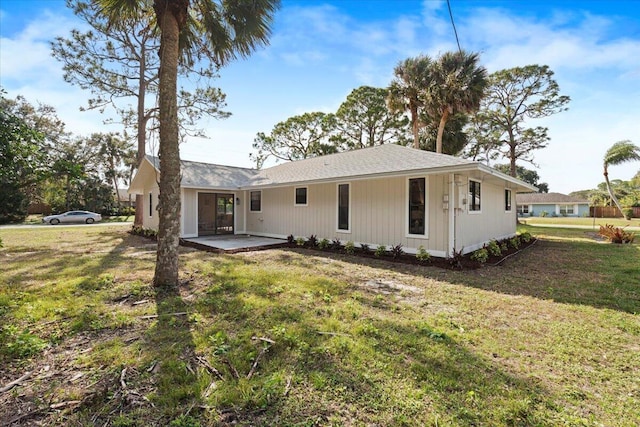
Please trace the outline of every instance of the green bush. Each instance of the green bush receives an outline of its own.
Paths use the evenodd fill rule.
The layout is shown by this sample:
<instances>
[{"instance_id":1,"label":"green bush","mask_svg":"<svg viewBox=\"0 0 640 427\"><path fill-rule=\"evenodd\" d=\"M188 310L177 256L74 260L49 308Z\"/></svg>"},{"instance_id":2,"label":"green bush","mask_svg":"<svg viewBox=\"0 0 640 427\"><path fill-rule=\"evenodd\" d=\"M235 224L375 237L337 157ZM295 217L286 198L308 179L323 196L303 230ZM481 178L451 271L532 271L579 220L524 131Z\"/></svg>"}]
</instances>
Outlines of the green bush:
<instances>
[{"instance_id":1,"label":"green bush","mask_svg":"<svg viewBox=\"0 0 640 427\"><path fill-rule=\"evenodd\" d=\"M548 216L548 212L546 211L541 211L540 213L540 217L544 217Z\"/></svg>"},{"instance_id":2,"label":"green bush","mask_svg":"<svg viewBox=\"0 0 640 427\"><path fill-rule=\"evenodd\" d=\"M419 262L423 263L427 263L430 262L431 255L430 257L430 255L426 250L423 245L420 245L416 254L416 258Z\"/></svg>"},{"instance_id":3,"label":"green bush","mask_svg":"<svg viewBox=\"0 0 640 427\"><path fill-rule=\"evenodd\" d=\"M631 208L627 208L623 210L623 214L625 218L626 219L628 220L632 218L633 216L634 210Z\"/></svg>"},{"instance_id":4,"label":"green bush","mask_svg":"<svg viewBox=\"0 0 640 427\"><path fill-rule=\"evenodd\" d=\"M471 254L471 259L480 263L484 263L488 260L489 254L488 250L484 248L482 248L473 252L472 256Z\"/></svg>"},{"instance_id":5,"label":"green bush","mask_svg":"<svg viewBox=\"0 0 640 427\"><path fill-rule=\"evenodd\" d=\"M518 249L520 246L520 240L518 236L514 236L509 240L509 244L515 249Z\"/></svg>"},{"instance_id":6,"label":"green bush","mask_svg":"<svg viewBox=\"0 0 640 427\"><path fill-rule=\"evenodd\" d=\"M0 355L5 355L11 358L21 359L30 357L40 352L47 347L48 343L30 332L26 329L22 331L16 326L9 324L3 326L0 330Z\"/></svg>"},{"instance_id":7,"label":"green bush","mask_svg":"<svg viewBox=\"0 0 640 427\"><path fill-rule=\"evenodd\" d=\"M295 241L297 246L304 246L304 245L306 241L304 237L298 237Z\"/></svg>"},{"instance_id":8,"label":"green bush","mask_svg":"<svg viewBox=\"0 0 640 427\"><path fill-rule=\"evenodd\" d=\"M391 247L390 251L393 257L393 259L397 259L403 255L404 253L403 245L402 244L398 244L396 245Z\"/></svg>"},{"instance_id":9,"label":"green bush","mask_svg":"<svg viewBox=\"0 0 640 427\"><path fill-rule=\"evenodd\" d=\"M351 255L354 254L355 250L355 246L353 242L351 241L349 241L346 243L344 248L346 253Z\"/></svg>"},{"instance_id":10,"label":"green bush","mask_svg":"<svg viewBox=\"0 0 640 427\"><path fill-rule=\"evenodd\" d=\"M521 241L526 243L530 242L532 238L531 234L527 231L525 232L524 232L519 235Z\"/></svg>"},{"instance_id":11,"label":"green bush","mask_svg":"<svg viewBox=\"0 0 640 427\"><path fill-rule=\"evenodd\" d=\"M318 242L318 248L323 250L328 248L330 246L330 242L328 239L324 238Z\"/></svg>"},{"instance_id":12,"label":"green bush","mask_svg":"<svg viewBox=\"0 0 640 427\"><path fill-rule=\"evenodd\" d=\"M387 250L385 245L379 245L376 249L374 255L377 257L381 257L386 255Z\"/></svg>"},{"instance_id":13,"label":"green bush","mask_svg":"<svg viewBox=\"0 0 640 427\"><path fill-rule=\"evenodd\" d=\"M490 255L498 257L502 255L502 251L497 241L493 240L487 244L486 248L488 251Z\"/></svg>"}]
</instances>

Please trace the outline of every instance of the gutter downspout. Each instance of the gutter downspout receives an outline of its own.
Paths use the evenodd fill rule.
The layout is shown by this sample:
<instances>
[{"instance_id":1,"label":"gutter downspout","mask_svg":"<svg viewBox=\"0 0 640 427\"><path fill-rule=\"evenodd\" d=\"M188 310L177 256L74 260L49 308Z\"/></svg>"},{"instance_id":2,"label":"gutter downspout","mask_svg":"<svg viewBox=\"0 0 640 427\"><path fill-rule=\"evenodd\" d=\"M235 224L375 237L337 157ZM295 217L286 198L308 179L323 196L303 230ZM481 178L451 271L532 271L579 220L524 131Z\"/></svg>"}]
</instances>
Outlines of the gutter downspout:
<instances>
[{"instance_id":1,"label":"gutter downspout","mask_svg":"<svg viewBox=\"0 0 640 427\"><path fill-rule=\"evenodd\" d=\"M455 174L451 173L449 175L449 198L448 221L449 225L448 230L448 248L447 257L454 256L455 252L456 238L456 216L455 214L457 202L456 199L456 193Z\"/></svg>"}]
</instances>

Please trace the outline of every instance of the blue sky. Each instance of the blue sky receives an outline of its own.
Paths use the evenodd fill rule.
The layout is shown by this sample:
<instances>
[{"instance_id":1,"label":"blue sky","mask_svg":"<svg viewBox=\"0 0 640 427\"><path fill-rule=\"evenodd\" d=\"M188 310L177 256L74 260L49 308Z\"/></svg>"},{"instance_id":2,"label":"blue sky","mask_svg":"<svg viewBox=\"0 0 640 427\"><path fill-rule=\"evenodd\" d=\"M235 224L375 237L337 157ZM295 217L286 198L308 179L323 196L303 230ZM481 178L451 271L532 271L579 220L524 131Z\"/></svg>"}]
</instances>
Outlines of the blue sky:
<instances>
[{"instance_id":1,"label":"blue sky","mask_svg":"<svg viewBox=\"0 0 640 427\"><path fill-rule=\"evenodd\" d=\"M203 122L208 139L190 139L181 146L181 158L240 166L253 166L248 157L256 132L269 132L275 124L297 114L315 111L333 112L352 90L362 85L385 87L391 81L393 68L400 60L423 53L435 56L456 47L446 3L438 0L364 0L294 1L284 0L276 18L270 46L257 52L248 59L235 62L224 68L216 83L227 95L228 109L233 115L228 120ZM549 126L550 146L534 154L541 180L549 183L551 191L567 192L594 187L602 181L602 158L606 149L618 140L629 139L640 145L640 7L636 1L583 1L450 0L461 44L464 49L480 52L482 64L491 72L505 68L535 64L548 64L554 72L562 93L572 98L568 111L530 124ZM60 64L50 57L47 42L57 35L66 36L81 24L65 7L63 0L0 0L0 83L12 98L20 93L30 101L53 105L70 130L79 135L100 131L118 131L117 126L102 125L104 117L96 112L79 112L89 94L64 82ZM611 168L610 177L629 180L640 168L636 163Z\"/></svg>"}]
</instances>

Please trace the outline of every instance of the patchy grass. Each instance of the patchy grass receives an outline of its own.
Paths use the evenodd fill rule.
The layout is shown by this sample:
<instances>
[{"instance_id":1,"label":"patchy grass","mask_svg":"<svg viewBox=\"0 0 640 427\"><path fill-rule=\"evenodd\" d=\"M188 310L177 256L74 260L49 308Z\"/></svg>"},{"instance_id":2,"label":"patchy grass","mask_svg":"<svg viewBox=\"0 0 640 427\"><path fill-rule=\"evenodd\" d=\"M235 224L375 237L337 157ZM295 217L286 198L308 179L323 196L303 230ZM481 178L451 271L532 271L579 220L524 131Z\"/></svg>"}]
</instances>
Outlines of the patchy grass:
<instances>
[{"instance_id":1,"label":"patchy grass","mask_svg":"<svg viewBox=\"0 0 640 427\"><path fill-rule=\"evenodd\" d=\"M590 231L523 227L540 239L535 245L499 266L469 271L451 271L341 255L326 255L295 249L216 255L183 248L180 292L157 293L149 286L155 261L154 243L116 228L80 228L2 229L3 247L0 254L0 387L30 372L28 378L0 396L0 420L22 425L37 422L49 425L256 425L314 426L319 425L505 425L637 425L640 382L635 372L640 363L640 278L640 245L614 245L598 242Z\"/></svg>"}]
</instances>

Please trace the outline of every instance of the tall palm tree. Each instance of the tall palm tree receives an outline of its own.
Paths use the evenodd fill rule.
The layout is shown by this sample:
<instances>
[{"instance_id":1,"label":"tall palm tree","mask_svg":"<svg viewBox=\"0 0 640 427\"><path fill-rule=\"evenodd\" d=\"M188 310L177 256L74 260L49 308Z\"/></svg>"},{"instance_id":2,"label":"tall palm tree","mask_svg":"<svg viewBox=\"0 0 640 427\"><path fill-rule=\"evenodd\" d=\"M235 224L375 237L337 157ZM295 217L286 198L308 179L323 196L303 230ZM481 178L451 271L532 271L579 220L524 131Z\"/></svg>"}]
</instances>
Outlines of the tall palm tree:
<instances>
[{"instance_id":1,"label":"tall palm tree","mask_svg":"<svg viewBox=\"0 0 640 427\"><path fill-rule=\"evenodd\" d=\"M414 140L414 148L419 149L420 147L419 137L420 121L420 110L423 106L421 99L420 94L427 84L429 77L429 71L432 65L432 59L427 56L421 55L415 58L408 58L398 63L394 70L395 79L391 83L388 89L387 103L391 112L409 111L411 124Z\"/></svg>"},{"instance_id":2,"label":"tall palm tree","mask_svg":"<svg viewBox=\"0 0 640 427\"><path fill-rule=\"evenodd\" d=\"M278 0L99 0L104 12L112 22L140 9L152 6L160 32L159 111L159 154L160 162L158 247L156 265L153 282L155 286L173 288L178 285L178 255L180 224L180 176L179 131L177 109L177 87L178 67L180 63L191 65L202 59L212 60L220 66L238 57L247 57L258 47L268 43L273 15L280 4ZM203 49L198 39L205 39L208 44Z\"/></svg>"},{"instance_id":3,"label":"tall palm tree","mask_svg":"<svg viewBox=\"0 0 640 427\"><path fill-rule=\"evenodd\" d=\"M478 65L479 59L479 54L462 51L447 52L442 55L433 63L428 84L425 89L423 102L427 111L434 121L439 121L438 132L436 142L436 153L442 153L442 139L446 123L449 117L457 113L469 114L478 110L487 84L487 72L485 68Z\"/></svg>"},{"instance_id":4,"label":"tall palm tree","mask_svg":"<svg viewBox=\"0 0 640 427\"><path fill-rule=\"evenodd\" d=\"M640 160L640 147L633 144L628 140L624 140L615 143L614 145L609 148L605 154L603 163L604 169L603 175L604 175L608 193L615 204L622 214L622 215L626 217L619 202L612 189L611 186L608 175L608 167L610 166L617 165L631 161Z\"/></svg>"}]
</instances>

